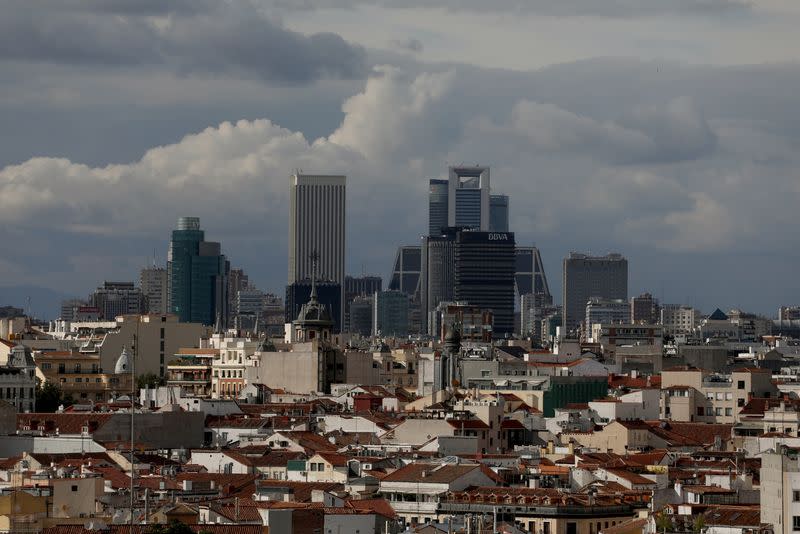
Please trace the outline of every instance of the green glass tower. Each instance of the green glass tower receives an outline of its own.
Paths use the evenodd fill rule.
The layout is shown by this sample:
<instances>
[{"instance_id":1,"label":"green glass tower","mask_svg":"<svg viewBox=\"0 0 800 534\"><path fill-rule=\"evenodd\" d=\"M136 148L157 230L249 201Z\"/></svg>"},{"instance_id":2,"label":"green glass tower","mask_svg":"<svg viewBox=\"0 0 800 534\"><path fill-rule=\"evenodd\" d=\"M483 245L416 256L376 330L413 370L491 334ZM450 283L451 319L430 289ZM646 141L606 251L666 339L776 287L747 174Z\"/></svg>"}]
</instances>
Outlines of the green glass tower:
<instances>
[{"instance_id":1,"label":"green glass tower","mask_svg":"<svg viewBox=\"0 0 800 534\"><path fill-rule=\"evenodd\" d=\"M193 322L211 325L220 321L222 327L227 317L227 280L230 269L229 263L221 251L220 243L205 241L198 217L180 217L177 228L173 230L168 255L169 311L179 316L181 322Z\"/></svg>"}]
</instances>

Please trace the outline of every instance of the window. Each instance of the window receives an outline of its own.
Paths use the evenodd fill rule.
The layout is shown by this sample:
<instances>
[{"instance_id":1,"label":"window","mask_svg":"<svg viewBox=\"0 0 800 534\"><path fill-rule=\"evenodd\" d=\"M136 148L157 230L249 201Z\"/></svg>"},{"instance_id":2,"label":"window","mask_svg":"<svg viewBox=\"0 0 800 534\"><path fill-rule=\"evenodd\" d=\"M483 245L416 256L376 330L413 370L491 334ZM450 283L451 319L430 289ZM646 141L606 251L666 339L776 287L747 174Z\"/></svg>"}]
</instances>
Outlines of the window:
<instances>
[{"instance_id":1,"label":"window","mask_svg":"<svg viewBox=\"0 0 800 534\"><path fill-rule=\"evenodd\" d=\"M725 408L725 415L727 416L731 416L733 415L733 411L732 408Z\"/></svg>"},{"instance_id":2,"label":"window","mask_svg":"<svg viewBox=\"0 0 800 534\"><path fill-rule=\"evenodd\" d=\"M743 407L745 404L745 399L741 398L737 399L737 406L739 407Z\"/></svg>"},{"instance_id":3,"label":"window","mask_svg":"<svg viewBox=\"0 0 800 534\"><path fill-rule=\"evenodd\" d=\"M74 367L74 372L77 373L81 373L81 365L80 363L76 363Z\"/></svg>"},{"instance_id":4,"label":"window","mask_svg":"<svg viewBox=\"0 0 800 534\"><path fill-rule=\"evenodd\" d=\"M716 409L715 407L715 415L717 416L721 416L722 414L722 409L721 407L717 407Z\"/></svg>"},{"instance_id":5,"label":"window","mask_svg":"<svg viewBox=\"0 0 800 534\"><path fill-rule=\"evenodd\" d=\"M705 412L704 407L697 407L697 415L700 416L704 416L705 414Z\"/></svg>"},{"instance_id":6,"label":"window","mask_svg":"<svg viewBox=\"0 0 800 534\"><path fill-rule=\"evenodd\" d=\"M721 392L717 392L716 395L716 399L719 400L723 400L723 393Z\"/></svg>"},{"instance_id":7,"label":"window","mask_svg":"<svg viewBox=\"0 0 800 534\"><path fill-rule=\"evenodd\" d=\"M730 392L726 392L728 393L725 393L725 399L728 400L732 400L733 396L734 395Z\"/></svg>"},{"instance_id":8,"label":"window","mask_svg":"<svg viewBox=\"0 0 800 534\"><path fill-rule=\"evenodd\" d=\"M793 516L792 520L793 526L793 531L800 531L800 516Z\"/></svg>"},{"instance_id":9,"label":"window","mask_svg":"<svg viewBox=\"0 0 800 534\"><path fill-rule=\"evenodd\" d=\"M317 470L316 467L317 464L315 463L310 463L310 471L315 471Z\"/></svg>"},{"instance_id":10,"label":"window","mask_svg":"<svg viewBox=\"0 0 800 534\"><path fill-rule=\"evenodd\" d=\"M800 502L800 490L793 490L792 493L792 498L793 502Z\"/></svg>"},{"instance_id":11,"label":"window","mask_svg":"<svg viewBox=\"0 0 800 534\"><path fill-rule=\"evenodd\" d=\"M77 492L78 490L78 486L76 485L71 485L71 491L73 492Z\"/></svg>"},{"instance_id":12,"label":"window","mask_svg":"<svg viewBox=\"0 0 800 534\"><path fill-rule=\"evenodd\" d=\"M744 390L745 388L745 381L743 380L739 380L737 383L737 389Z\"/></svg>"}]
</instances>

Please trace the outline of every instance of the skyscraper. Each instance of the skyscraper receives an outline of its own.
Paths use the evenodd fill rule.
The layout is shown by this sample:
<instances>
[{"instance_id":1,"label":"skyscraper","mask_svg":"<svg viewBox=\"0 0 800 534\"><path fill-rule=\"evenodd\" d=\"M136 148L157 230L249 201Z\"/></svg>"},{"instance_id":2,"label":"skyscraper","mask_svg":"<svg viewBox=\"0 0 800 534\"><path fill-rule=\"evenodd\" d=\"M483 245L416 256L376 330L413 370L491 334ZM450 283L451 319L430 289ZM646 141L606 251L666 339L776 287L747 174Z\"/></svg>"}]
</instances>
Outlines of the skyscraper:
<instances>
[{"instance_id":1,"label":"skyscraper","mask_svg":"<svg viewBox=\"0 0 800 534\"><path fill-rule=\"evenodd\" d=\"M357 297L364 296L370 296L377 292L382 290L382 278L377 276L370 276L366 275L360 277L346 276L345 281L344 296L345 300L344 309L344 320L343 324L347 332L352 332L350 318L351 304Z\"/></svg>"},{"instance_id":2,"label":"skyscraper","mask_svg":"<svg viewBox=\"0 0 800 534\"><path fill-rule=\"evenodd\" d=\"M345 261L346 181L346 176L318 175L306 175L295 173L290 179L288 284L312 278L312 257L316 257L317 279L330 280L339 284L340 291L344 291ZM338 317L342 318L344 298L342 294L339 303ZM333 314L337 316L336 310L331 310Z\"/></svg>"},{"instance_id":3,"label":"skyscraper","mask_svg":"<svg viewBox=\"0 0 800 534\"><path fill-rule=\"evenodd\" d=\"M408 335L409 312L409 296L400 291L390 290L386 291L376 292L374 298L374 317L373 321L374 335L404 337Z\"/></svg>"},{"instance_id":4,"label":"skyscraper","mask_svg":"<svg viewBox=\"0 0 800 534\"><path fill-rule=\"evenodd\" d=\"M496 232L509 232L509 197L506 195L490 195L490 212L489 231Z\"/></svg>"},{"instance_id":5,"label":"skyscraper","mask_svg":"<svg viewBox=\"0 0 800 534\"><path fill-rule=\"evenodd\" d=\"M441 233L444 228L448 226L448 180L435 179L431 179L429 183L429 226L428 235L437 235Z\"/></svg>"},{"instance_id":6,"label":"skyscraper","mask_svg":"<svg viewBox=\"0 0 800 534\"><path fill-rule=\"evenodd\" d=\"M401 291L414 299L419 295L420 287L420 280L422 261L421 257L422 253L422 246L402 246L398 248L396 256L393 270L391 275L388 289ZM434 235L440 235L442 231L437 231Z\"/></svg>"},{"instance_id":7,"label":"skyscraper","mask_svg":"<svg viewBox=\"0 0 800 534\"><path fill-rule=\"evenodd\" d=\"M562 317L562 325L563 335L578 328L585 316L587 302L593 297L609 299L628 299L628 261L618 253L613 253L599 257L573 252L563 260L562 302L563 306Z\"/></svg>"},{"instance_id":8,"label":"skyscraper","mask_svg":"<svg viewBox=\"0 0 800 534\"><path fill-rule=\"evenodd\" d=\"M209 325L215 324L218 315L224 326L227 319L229 262L221 252L221 245L217 242L208 242L204 240L204 233L200 228L199 217L180 217L177 229L173 230L168 255L168 281L169 311L179 316L181 322L194 322Z\"/></svg>"},{"instance_id":9,"label":"skyscraper","mask_svg":"<svg viewBox=\"0 0 800 534\"><path fill-rule=\"evenodd\" d=\"M168 299L167 292L167 270L160 267L151 267L140 270L140 287L145 303L145 310L151 314L163 314L167 312L167 303Z\"/></svg>"},{"instance_id":10,"label":"skyscraper","mask_svg":"<svg viewBox=\"0 0 800 534\"><path fill-rule=\"evenodd\" d=\"M144 309L144 300L140 288L135 287L134 282L113 282L105 281L103 285L95 290L90 297L90 304L100 310L100 317L111 322L117 316L129 314L140 314Z\"/></svg>"},{"instance_id":11,"label":"skyscraper","mask_svg":"<svg viewBox=\"0 0 800 534\"><path fill-rule=\"evenodd\" d=\"M493 336L498 338L514 332L514 283L516 248L514 234L509 232L504 233L472 231L458 231L455 242L455 299L459 302L466 302L473 306L492 311L494 318Z\"/></svg>"},{"instance_id":12,"label":"skyscraper","mask_svg":"<svg viewBox=\"0 0 800 534\"><path fill-rule=\"evenodd\" d=\"M515 284L516 296L519 298L526 294L542 295L541 299L547 304L552 304L552 299L543 266L539 249L536 247L516 247L516 254Z\"/></svg>"},{"instance_id":13,"label":"skyscraper","mask_svg":"<svg viewBox=\"0 0 800 534\"><path fill-rule=\"evenodd\" d=\"M448 183L448 227L466 227L485 231L489 231L490 211L490 167L473 166L475 167L450 167Z\"/></svg>"},{"instance_id":14,"label":"skyscraper","mask_svg":"<svg viewBox=\"0 0 800 534\"><path fill-rule=\"evenodd\" d=\"M455 238L457 229L451 228L446 228L444 233L423 238L421 265L420 298L421 327L427 333L432 334L431 315L439 303L454 300L455 270Z\"/></svg>"}]
</instances>

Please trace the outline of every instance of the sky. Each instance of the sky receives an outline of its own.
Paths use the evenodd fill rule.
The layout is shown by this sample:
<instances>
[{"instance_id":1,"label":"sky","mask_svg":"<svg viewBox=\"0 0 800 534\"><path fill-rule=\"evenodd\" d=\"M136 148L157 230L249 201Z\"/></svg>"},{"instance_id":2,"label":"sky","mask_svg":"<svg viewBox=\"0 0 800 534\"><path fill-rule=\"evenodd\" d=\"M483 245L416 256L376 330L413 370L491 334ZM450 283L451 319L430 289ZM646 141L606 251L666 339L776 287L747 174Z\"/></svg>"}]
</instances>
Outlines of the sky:
<instances>
[{"instance_id":1,"label":"sky","mask_svg":"<svg viewBox=\"0 0 800 534\"><path fill-rule=\"evenodd\" d=\"M629 260L631 296L647 290L665 302L689 304L705 310L738 308L773 316L780 305L800 304L798 205L800 201L800 4L794 0L494 0L230 0L6 0L0 20L0 238L5 245L0 261L0 304L21 304L22 295L32 295L31 310L50 317L61 295L85 296L104 280L133 280L144 265L164 262L170 233L180 215L198 216L209 240L221 241L224 253L261 288L281 294L286 281L289 177L293 171L348 175L348 273L389 275L398 244L416 244L427 227L427 180L446 176L448 164L491 165L493 192L510 195L511 227L519 244L540 246L552 293L560 301L561 261L570 251L623 253Z\"/></svg>"}]
</instances>

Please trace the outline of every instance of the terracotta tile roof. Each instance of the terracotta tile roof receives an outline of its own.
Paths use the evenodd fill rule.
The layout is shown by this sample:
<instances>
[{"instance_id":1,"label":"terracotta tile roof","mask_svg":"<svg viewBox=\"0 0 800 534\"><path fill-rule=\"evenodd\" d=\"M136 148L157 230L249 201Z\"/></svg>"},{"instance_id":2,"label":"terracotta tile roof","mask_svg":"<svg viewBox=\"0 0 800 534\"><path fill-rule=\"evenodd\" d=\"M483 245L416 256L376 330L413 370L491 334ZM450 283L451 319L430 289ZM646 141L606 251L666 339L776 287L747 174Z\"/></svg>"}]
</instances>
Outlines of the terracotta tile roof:
<instances>
[{"instance_id":1,"label":"terracotta tile roof","mask_svg":"<svg viewBox=\"0 0 800 534\"><path fill-rule=\"evenodd\" d=\"M695 423L667 421L647 421L652 433L674 445L713 445L717 436L724 442L731 439L733 424Z\"/></svg>"},{"instance_id":2,"label":"terracotta tile roof","mask_svg":"<svg viewBox=\"0 0 800 534\"><path fill-rule=\"evenodd\" d=\"M356 510L371 512L390 519L397 519L397 514L387 500L382 498L372 498L374 499L352 500L347 501L347 505Z\"/></svg>"},{"instance_id":3,"label":"terracotta tile roof","mask_svg":"<svg viewBox=\"0 0 800 534\"><path fill-rule=\"evenodd\" d=\"M461 419L448 419L447 423L454 428L459 429L463 428L466 429L489 429L490 427L484 422L478 419L471 419L467 420Z\"/></svg>"},{"instance_id":4,"label":"terracotta tile roof","mask_svg":"<svg viewBox=\"0 0 800 534\"><path fill-rule=\"evenodd\" d=\"M343 484L338 483L318 482L299 482L280 480L262 479L256 481L256 488L285 488L291 492L294 503L310 503L313 490L320 490L328 492L338 491L344 488Z\"/></svg>"},{"instance_id":5,"label":"terracotta tile roof","mask_svg":"<svg viewBox=\"0 0 800 534\"><path fill-rule=\"evenodd\" d=\"M295 442L302 447L310 454L321 451L336 451L337 447L326 438L313 432L307 431L281 431L280 435L285 437L290 440Z\"/></svg>"},{"instance_id":6,"label":"terracotta tile roof","mask_svg":"<svg viewBox=\"0 0 800 534\"><path fill-rule=\"evenodd\" d=\"M146 525L136 525L132 527L128 525L108 525L108 530L102 531L87 529L80 525L59 525L57 526L49 527L42 530L42 534L97 534L101 532L104 534L147 534L152 526ZM197 533L206 531L210 534L263 534L264 531L262 525L222 525L201 524L197 525L188 525L192 530Z\"/></svg>"},{"instance_id":7,"label":"terracotta tile roof","mask_svg":"<svg viewBox=\"0 0 800 534\"><path fill-rule=\"evenodd\" d=\"M613 526L600 530L600 534L641 534L644 530L648 521L646 518L637 518L624 521L614 526Z\"/></svg>"},{"instance_id":8,"label":"terracotta tile roof","mask_svg":"<svg viewBox=\"0 0 800 534\"><path fill-rule=\"evenodd\" d=\"M708 509L703 515L706 525L712 526L717 525L729 527L761 527L761 514L760 507L756 506L729 506L714 506Z\"/></svg>"},{"instance_id":9,"label":"terracotta tile roof","mask_svg":"<svg viewBox=\"0 0 800 534\"><path fill-rule=\"evenodd\" d=\"M176 479L180 484L185 480L189 480L194 483L209 484L213 481L216 489L220 491L224 497L230 497L238 495L251 496L255 490L255 483L259 475L241 474L209 473L209 472L194 473L182 472L177 474Z\"/></svg>"},{"instance_id":10,"label":"terracotta tile roof","mask_svg":"<svg viewBox=\"0 0 800 534\"><path fill-rule=\"evenodd\" d=\"M609 473L613 475L623 479L633 484L638 485L643 485L654 486L657 484L655 482L640 475L624 469L612 469L606 468L605 470Z\"/></svg>"},{"instance_id":11,"label":"terracotta tile roof","mask_svg":"<svg viewBox=\"0 0 800 534\"><path fill-rule=\"evenodd\" d=\"M32 430L35 425L39 429L52 428L53 433L57 428L60 434L81 434L83 426L88 424L90 434L104 425L117 414L103 413L23 413L17 415L17 429L22 431L25 426L29 426Z\"/></svg>"},{"instance_id":12,"label":"terracotta tile roof","mask_svg":"<svg viewBox=\"0 0 800 534\"><path fill-rule=\"evenodd\" d=\"M257 522L261 525L262 519L255 502L250 499L239 499L238 505L234 502L218 503L220 502L209 503L209 509L222 516L232 521L241 522Z\"/></svg>"},{"instance_id":13,"label":"terracotta tile roof","mask_svg":"<svg viewBox=\"0 0 800 534\"><path fill-rule=\"evenodd\" d=\"M407 465L394 471L382 479L382 482L420 482L446 484L454 481L477 469L481 468L483 464L440 464L422 463L421 462Z\"/></svg>"},{"instance_id":14,"label":"terracotta tile roof","mask_svg":"<svg viewBox=\"0 0 800 534\"><path fill-rule=\"evenodd\" d=\"M349 457L343 454L341 454L334 452L322 451L315 454L335 467L343 467L347 466L348 461Z\"/></svg>"}]
</instances>

